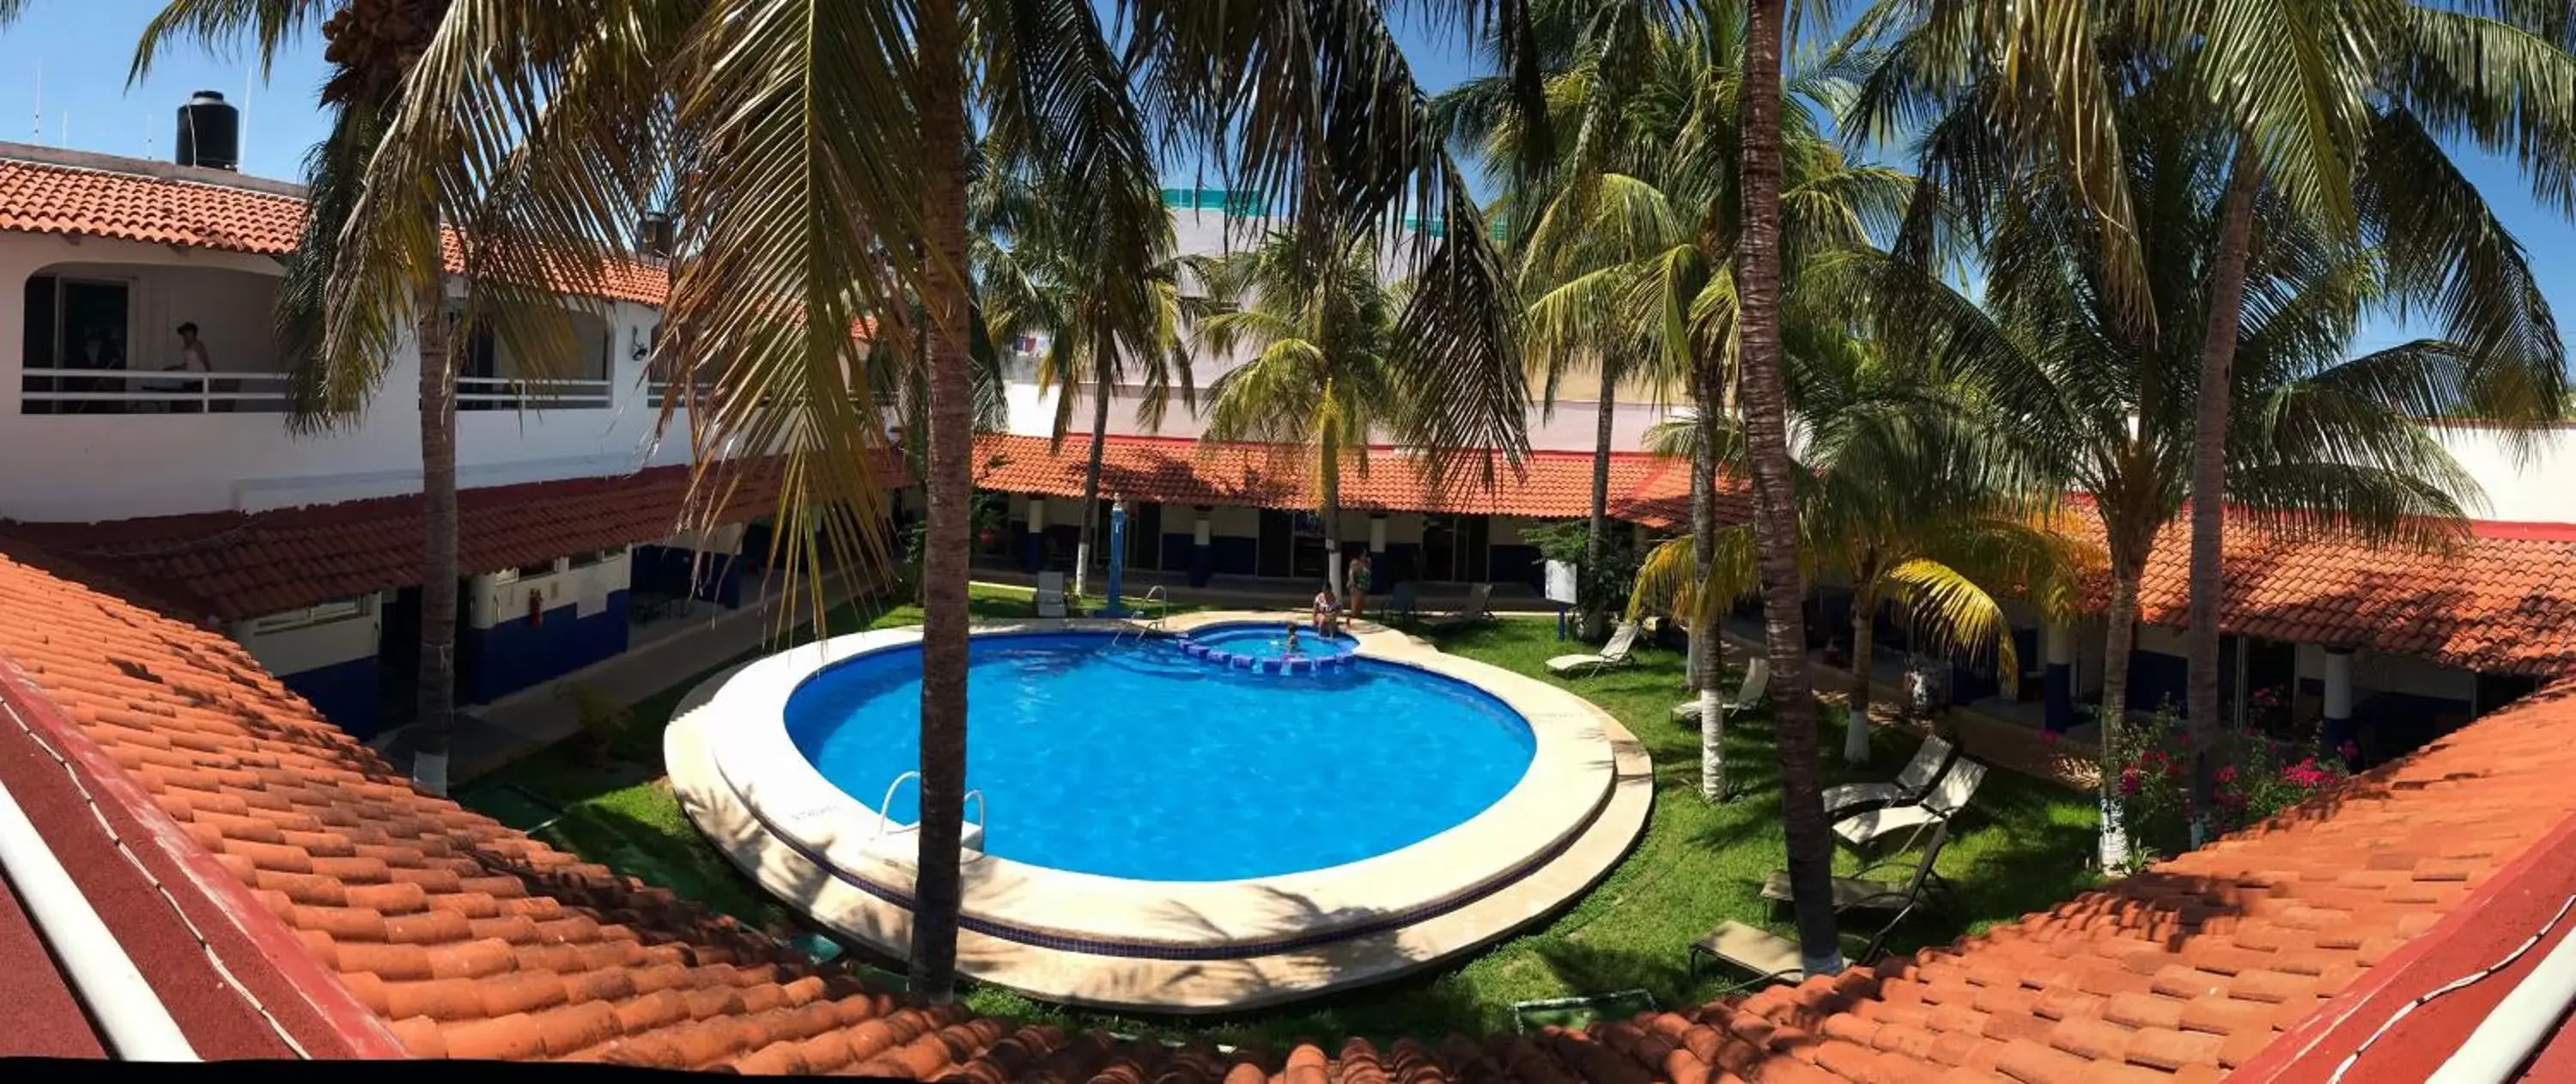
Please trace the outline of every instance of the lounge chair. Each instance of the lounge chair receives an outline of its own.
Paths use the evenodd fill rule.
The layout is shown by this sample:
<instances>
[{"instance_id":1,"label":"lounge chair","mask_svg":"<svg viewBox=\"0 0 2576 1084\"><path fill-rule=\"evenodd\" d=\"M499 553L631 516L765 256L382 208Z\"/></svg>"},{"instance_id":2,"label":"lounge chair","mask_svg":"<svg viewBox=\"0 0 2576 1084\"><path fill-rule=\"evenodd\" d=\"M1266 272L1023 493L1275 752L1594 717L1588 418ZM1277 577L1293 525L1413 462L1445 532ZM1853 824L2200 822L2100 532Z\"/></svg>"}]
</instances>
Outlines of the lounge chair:
<instances>
[{"instance_id":1,"label":"lounge chair","mask_svg":"<svg viewBox=\"0 0 2576 1084\"><path fill-rule=\"evenodd\" d=\"M1848 783L1827 788L1823 793L1826 815L1833 820L1868 808L1920 801L1939 778L1954 752L1952 744L1937 736L1928 736L1893 782Z\"/></svg>"},{"instance_id":2,"label":"lounge chair","mask_svg":"<svg viewBox=\"0 0 2576 1084\"><path fill-rule=\"evenodd\" d=\"M1065 575L1058 571L1045 571L1038 574L1034 598L1035 609L1038 616L1044 618L1063 618L1067 616Z\"/></svg>"},{"instance_id":3,"label":"lounge chair","mask_svg":"<svg viewBox=\"0 0 2576 1084\"><path fill-rule=\"evenodd\" d=\"M1928 827L1944 825L1966 807L1986 775L1986 765L1962 757L1958 759L1920 801L1868 810L1837 821L1833 827L1838 836L1855 847L1867 848L1896 833L1909 832L1918 835Z\"/></svg>"},{"instance_id":4,"label":"lounge chair","mask_svg":"<svg viewBox=\"0 0 2576 1084\"><path fill-rule=\"evenodd\" d=\"M1629 663L1639 632L1639 625L1634 622L1621 622L1598 654L1571 654L1548 659L1545 665L1552 673L1568 676L1579 673L1592 672Z\"/></svg>"},{"instance_id":5,"label":"lounge chair","mask_svg":"<svg viewBox=\"0 0 2576 1084\"><path fill-rule=\"evenodd\" d=\"M1874 879L1869 876L1872 872L1902 865L1904 860L1890 859L1871 864L1849 877L1836 877L1831 880L1834 911L1838 914L1849 912L1897 912L1900 918L1921 903L1946 911L1956 895L1952 886L1934 870L1934 864L1949 838L1946 822L1933 825L1931 836L1914 859L1912 877L1899 881ZM1783 903L1795 902L1788 870L1773 871L1760 892L1765 899Z\"/></svg>"},{"instance_id":6,"label":"lounge chair","mask_svg":"<svg viewBox=\"0 0 2576 1084\"><path fill-rule=\"evenodd\" d=\"M1865 947L1850 959L1865 961L1877 956L1889 934L1920 904L1928 902L1939 908L1951 894L1948 884L1932 871L1932 864L1947 841L1946 825L1935 825L1935 834L1916 862L1915 877L1901 884L1837 877L1834 890L1836 914L1860 912L1893 912L1890 918L1870 938ZM1695 972L1702 955L1753 974L1749 986L1770 982L1797 984L1806 978L1797 942L1746 924L1729 920L1689 946L1690 969ZM1785 902L1790 896L1785 870L1774 873L1763 889L1764 897Z\"/></svg>"},{"instance_id":7,"label":"lounge chair","mask_svg":"<svg viewBox=\"0 0 2576 1084\"><path fill-rule=\"evenodd\" d=\"M1769 668L1767 657L1757 655L1748 662L1742 683L1734 698L1725 702L1721 709L1728 715L1737 714L1766 699ZM1695 698L1676 705L1672 711L1674 719L1682 721L1696 721L1700 714L1700 701Z\"/></svg>"},{"instance_id":8,"label":"lounge chair","mask_svg":"<svg viewBox=\"0 0 2576 1084\"><path fill-rule=\"evenodd\" d=\"M1490 603L1492 588L1490 584L1478 584L1471 587L1465 606L1456 613L1430 618L1424 624L1435 627L1469 624L1485 621L1491 618Z\"/></svg>"}]
</instances>

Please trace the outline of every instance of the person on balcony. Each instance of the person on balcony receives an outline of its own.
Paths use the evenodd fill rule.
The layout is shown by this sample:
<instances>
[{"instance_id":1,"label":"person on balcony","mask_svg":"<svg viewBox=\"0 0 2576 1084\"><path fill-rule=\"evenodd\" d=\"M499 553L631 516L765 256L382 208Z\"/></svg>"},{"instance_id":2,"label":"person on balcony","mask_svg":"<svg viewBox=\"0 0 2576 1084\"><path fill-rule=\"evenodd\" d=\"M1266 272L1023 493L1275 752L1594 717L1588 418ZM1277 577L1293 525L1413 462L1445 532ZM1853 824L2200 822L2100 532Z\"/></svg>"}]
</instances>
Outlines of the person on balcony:
<instances>
[{"instance_id":1,"label":"person on balcony","mask_svg":"<svg viewBox=\"0 0 2576 1084\"><path fill-rule=\"evenodd\" d=\"M203 411L205 401L201 396L203 380L202 376L196 380L158 380L142 382L143 390L168 394L170 398L160 404L167 412L194 413ZM162 367L162 371L203 374L212 371L207 350L199 335L199 328L192 322L184 322L175 329L181 340L178 363Z\"/></svg>"}]
</instances>

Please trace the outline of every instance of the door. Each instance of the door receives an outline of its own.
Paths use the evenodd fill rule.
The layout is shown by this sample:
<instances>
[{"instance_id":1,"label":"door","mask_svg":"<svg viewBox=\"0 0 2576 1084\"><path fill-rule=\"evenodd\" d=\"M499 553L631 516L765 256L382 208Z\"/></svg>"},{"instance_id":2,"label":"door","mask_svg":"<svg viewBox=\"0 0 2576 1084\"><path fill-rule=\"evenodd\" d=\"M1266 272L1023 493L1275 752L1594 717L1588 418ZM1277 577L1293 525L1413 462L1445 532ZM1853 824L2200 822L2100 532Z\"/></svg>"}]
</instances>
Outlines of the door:
<instances>
[{"instance_id":1,"label":"door","mask_svg":"<svg viewBox=\"0 0 2576 1084\"><path fill-rule=\"evenodd\" d=\"M1162 545L1162 505L1153 503L1131 502L1125 536L1126 562L1129 569L1156 570L1161 568Z\"/></svg>"},{"instance_id":2,"label":"door","mask_svg":"<svg viewBox=\"0 0 2576 1084\"><path fill-rule=\"evenodd\" d=\"M1418 573L1421 580L1436 582L1456 581L1456 561L1459 548L1456 517L1444 515L1427 515L1424 520L1421 548L1421 566Z\"/></svg>"},{"instance_id":3,"label":"door","mask_svg":"<svg viewBox=\"0 0 2576 1084\"><path fill-rule=\"evenodd\" d=\"M1264 508L1260 513L1256 574L1265 577L1288 577L1291 573L1294 532L1293 513Z\"/></svg>"}]
</instances>

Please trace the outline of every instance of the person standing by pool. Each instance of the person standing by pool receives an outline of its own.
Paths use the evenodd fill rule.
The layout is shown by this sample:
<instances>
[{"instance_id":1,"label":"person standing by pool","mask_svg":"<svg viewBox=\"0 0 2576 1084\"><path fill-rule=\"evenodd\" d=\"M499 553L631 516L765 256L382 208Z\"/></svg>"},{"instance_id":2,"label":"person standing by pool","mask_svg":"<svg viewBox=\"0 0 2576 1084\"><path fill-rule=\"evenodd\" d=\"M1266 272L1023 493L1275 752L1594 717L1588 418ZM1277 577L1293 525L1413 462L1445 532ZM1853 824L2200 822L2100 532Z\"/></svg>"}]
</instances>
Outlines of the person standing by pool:
<instances>
[{"instance_id":1,"label":"person standing by pool","mask_svg":"<svg viewBox=\"0 0 2576 1084\"><path fill-rule=\"evenodd\" d=\"M1351 599L1349 614L1354 619L1364 617L1367 597L1371 589L1372 561L1368 552L1364 551L1350 559L1346 582L1350 585Z\"/></svg>"}]
</instances>

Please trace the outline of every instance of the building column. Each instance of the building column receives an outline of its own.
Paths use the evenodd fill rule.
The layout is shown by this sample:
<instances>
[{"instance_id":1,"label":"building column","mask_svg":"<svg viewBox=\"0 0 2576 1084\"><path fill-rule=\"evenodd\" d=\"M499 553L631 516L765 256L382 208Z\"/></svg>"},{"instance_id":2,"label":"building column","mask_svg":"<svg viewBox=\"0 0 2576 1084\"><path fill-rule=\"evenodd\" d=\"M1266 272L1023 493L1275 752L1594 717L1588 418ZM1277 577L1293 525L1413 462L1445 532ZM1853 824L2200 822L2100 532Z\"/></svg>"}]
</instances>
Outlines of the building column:
<instances>
[{"instance_id":1,"label":"building column","mask_svg":"<svg viewBox=\"0 0 2576 1084\"><path fill-rule=\"evenodd\" d=\"M2075 633L2073 624L2062 621L2051 621L2044 626L2044 729L2051 733L2063 733L2073 726L2075 715L2075 677L2074 673Z\"/></svg>"},{"instance_id":2,"label":"building column","mask_svg":"<svg viewBox=\"0 0 2576 1084\"><path fill-rule=\"evenodd\" d=\"M1043 557L1046 507L1044 497L1031 496L1028 501L1026 520L1027 537L1025 547L1024 568L1032 573L1041 570Z\"/></svg>"},{"instance_id":3,"label":"building column","mask_svg":"<svg viewBox=\"0 0 2576 1084\"><path fill-rule=\"evenodd\" d=\"M2329 645L2325 650L2323 682L2323 712L2322 735L2329 754L2343 758L2343 747L2356 742L2357 734L2353 719L2352 663L2354 648ZM2350 767L2353 758L2344 757L2346 766Z\"/></svg>"},{"instance_id":4,"label":"building column","mask_svg":"<svg viewBox=\"0 0 2576 1084\"><path fill-rule=\"evenodd\" d=\"M1198 505L1195 509L1196 516L1193 531L1193 545L1187 581L1191 587L1203 587L1210 581L1212 569L1212 530L1210 516L1212 506Z\"/></svg>"},{"instance_id":5,"label":"building column","mask_svg":"<svg viewBox=\"0 0 2576 1084\"><path fill-rule=\"evenodd\" d=\"M1372 512L1369 517L1368 540L1368 553L1374 557L1385 553L1387 546L1387 514L1382 512Z\"/></svg>"}]
</instances>

